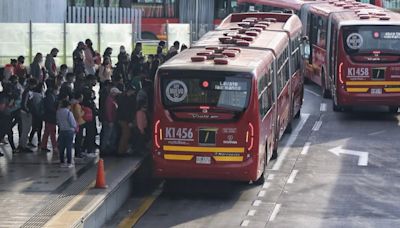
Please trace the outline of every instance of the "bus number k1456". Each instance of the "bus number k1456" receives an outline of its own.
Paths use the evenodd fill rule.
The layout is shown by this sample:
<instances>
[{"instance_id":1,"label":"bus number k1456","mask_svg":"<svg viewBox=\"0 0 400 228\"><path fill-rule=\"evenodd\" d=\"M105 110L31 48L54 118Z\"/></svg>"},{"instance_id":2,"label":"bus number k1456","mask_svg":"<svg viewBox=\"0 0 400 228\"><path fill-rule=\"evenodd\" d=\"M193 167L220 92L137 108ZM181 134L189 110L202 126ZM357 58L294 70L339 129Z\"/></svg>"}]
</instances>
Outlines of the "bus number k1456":
<instances>
[{"instance_id":1,"label":"bus number k1456","mask_svg":"<svg viewBox=\"0 0 400 228\"><path fill-rule=\"evenodd\" d=\"M369 76L369 72L368 68L359 68L349 67L347 73L348 71L347 76L350 77L367 77Z\"/></svg>"},{"instance_id":2,"label":"bus number k1456","mask_svg":"<svg viewBox=\"0 0 400 228\"><path fill-rule=\"evenodd\" d=\"M166 130L166 136L165 134L166 139L193 139L193 132L192 128L173 128L167 127Z\"/></svg>"}]
</instances>

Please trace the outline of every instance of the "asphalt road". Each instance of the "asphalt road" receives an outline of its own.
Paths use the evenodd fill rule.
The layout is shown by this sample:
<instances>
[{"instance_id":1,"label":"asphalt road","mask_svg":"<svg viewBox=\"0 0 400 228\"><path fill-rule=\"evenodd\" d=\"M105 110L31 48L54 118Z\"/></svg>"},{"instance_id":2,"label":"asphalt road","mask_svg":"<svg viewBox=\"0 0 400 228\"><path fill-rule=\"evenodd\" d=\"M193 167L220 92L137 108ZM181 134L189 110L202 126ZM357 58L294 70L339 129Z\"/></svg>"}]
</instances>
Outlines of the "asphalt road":
<instances>
[{"instance_id":1,"label":"asphalt road","mask_svg":"<svg viewBox=\"0 0 400 228\"><path fill-rule=\"evenodd\" d=\"M400 171L398 163L400 162L400 126L399 115L390 114L385 107L357 108L348 113L333 113L331 100L323 99L317 86L313 85L306 85L304 102L301 118L295 121L294 130L291 134L286 134L280 142L279 157L268 165L268 179L262 187L244 183L205 181L167 181L162 185L155 183L135 194L105 227L116 227L123 219L137 222L134 227L188 227L192 228L201 227L354 227L400 227ZM132 213L141 209L143 213Z\"/></svg>"}]
</instances>

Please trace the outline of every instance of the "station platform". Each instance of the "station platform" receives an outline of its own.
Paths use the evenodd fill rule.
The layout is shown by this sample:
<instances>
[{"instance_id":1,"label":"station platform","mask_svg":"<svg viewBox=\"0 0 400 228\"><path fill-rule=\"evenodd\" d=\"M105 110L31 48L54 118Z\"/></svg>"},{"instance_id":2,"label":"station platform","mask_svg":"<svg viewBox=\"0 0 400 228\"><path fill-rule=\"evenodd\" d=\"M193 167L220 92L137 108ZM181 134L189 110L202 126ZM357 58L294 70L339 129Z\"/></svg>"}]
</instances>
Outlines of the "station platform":
<instances>
[{"instance_id":1,"label":"station platform","mask_svg":"<svg viewBox=\"0 0 400 228\"><path fill-rule=\"evenodd\" d=\"M107 189L94 189L95 184L99 157L75 160L75 168L63 168L59 166L58 153L35 152L31 153L12 153L8 145L0 145L0 151L6 155L0 158L0 228L23 227L101 227L121 206L131 193L133 173L139 168L143 160L143 156L115 157L104 157L105 176L107 185Z\"/></svg>"}]
</instances>

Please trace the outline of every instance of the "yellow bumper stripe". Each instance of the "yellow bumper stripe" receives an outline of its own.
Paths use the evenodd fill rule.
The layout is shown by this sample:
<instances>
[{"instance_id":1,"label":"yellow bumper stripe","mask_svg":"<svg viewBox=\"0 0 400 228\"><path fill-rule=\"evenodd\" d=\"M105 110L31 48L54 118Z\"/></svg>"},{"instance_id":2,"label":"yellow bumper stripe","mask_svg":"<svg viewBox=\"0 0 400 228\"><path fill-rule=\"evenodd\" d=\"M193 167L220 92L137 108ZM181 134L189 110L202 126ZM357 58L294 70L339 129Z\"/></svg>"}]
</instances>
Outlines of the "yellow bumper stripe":
<instances>
[{"instance_id":1,"label":"yellow bumper stripe","mask_svg":"<svg viewBox=\"0 0 400 228\"><path fill-rule=\"evenodd\" d=\"M375 85L383 85L381 86L388 85L400 85L400 81L349 81L345 83L347 84L345 85L350 86L358 86Z\"/></svg>"},{"instance_id":2,"label":"yellow bumper stripe","mask_svg":"<svg viewBox=\"0 0 400 228\"><path fill-rule=\"evenodd\" d=\"M347 88L347 92L367 92L369 88Z\"/></svg>"},{"instance_id":3,"label":"yellow bumper stripe","mask_svg":"<svg viewBox=\"0 0 400 228\"><path fill-rule=\"evenodd\" d=\"M185 152L211 152L209 153L218 152L237 153L244 153L244 148L242 147L198 147L180 146L163 146L163 150L166 151Z\"/></svg>"},{"instance_id":4,"label":"yellow bumper stripe","mask_svg":"<svg viewBox=\"0 0 400 228\"><path fill-rule=\"evenodd\" d=\"M400 88L384 88L384 91L387 92L400 92Z\"/></svg>"},{"instance_id":5,"label":"yellow bumper stripe","mask_svg":"<svg viewBox=\"0 0 400 228\"><path fill-rule=\"evenodd\" d=\"M181 160L188 161L192 159L193 157L193 155L185 155L169 154L164 154L164 159L169 160Z\"/></svg>"},{"instance_id":6,"label":"yellow bumper stripe","mask_svg":"<svg viewBox=\"0 0 400 228\"><path fill-rule=\"evenodd\" d=\"M243 160L243 156L213 156L214 159L219 162L242 162Z\"/></svg>"}]
</instances>

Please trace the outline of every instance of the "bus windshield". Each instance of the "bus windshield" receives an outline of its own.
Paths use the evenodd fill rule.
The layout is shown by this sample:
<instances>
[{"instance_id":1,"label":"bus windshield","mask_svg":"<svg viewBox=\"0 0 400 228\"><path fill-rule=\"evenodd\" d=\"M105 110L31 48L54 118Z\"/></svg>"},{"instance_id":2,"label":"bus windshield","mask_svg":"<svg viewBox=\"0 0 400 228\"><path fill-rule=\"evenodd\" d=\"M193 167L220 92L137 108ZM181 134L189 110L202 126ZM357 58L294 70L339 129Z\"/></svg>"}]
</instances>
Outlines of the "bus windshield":
<instances>
[{"instance_id":1,"label":"bus windshield","mask_svg":"<svg viewBox=\"0 0 400 228\"><path fill-rule=\"evenodd\" d=\"M186 71L182 72L176 71L164 76L161 81L161 87L163 103L166 109L171 108L193 106L209 106L215 108L219 108L234 111L244 111L247 107L249 100L251 85L251 77L243 77L244 73L233 73L210 71L200 71L190 72Z\"/></svg>"},{"instance_id":2,"label":"bus windshield","mask_svg":"<svg viewBox=\"0 0 400 228\"><path fill-rule=\"evenodd\" d=\"M367 54L372 54L378 51L382 54L396 55L400 55L400 26L347 26L343 28L343 40L346 53L351 56Z\"/></svg>"}]
</instances>

